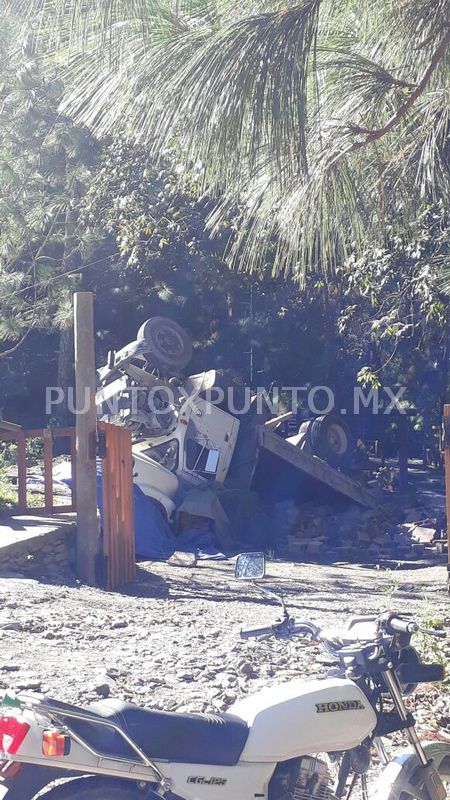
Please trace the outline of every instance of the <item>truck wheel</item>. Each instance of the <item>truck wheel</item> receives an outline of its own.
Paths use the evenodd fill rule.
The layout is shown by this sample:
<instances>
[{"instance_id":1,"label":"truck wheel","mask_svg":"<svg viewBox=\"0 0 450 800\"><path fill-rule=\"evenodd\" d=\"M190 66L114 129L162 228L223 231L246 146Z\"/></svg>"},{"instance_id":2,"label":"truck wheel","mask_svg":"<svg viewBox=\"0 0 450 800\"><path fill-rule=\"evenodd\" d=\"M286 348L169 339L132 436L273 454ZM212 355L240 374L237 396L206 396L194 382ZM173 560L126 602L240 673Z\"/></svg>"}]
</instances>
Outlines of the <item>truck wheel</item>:
<instances>
[{"instance_id":1,"label":"truck wheel","mask_svg":"<svg viewBox=\"0 0 450 800\"><path fill-rule=\"evenodd\" d=\"M306 433L310 451L331 465L336 468L346 469L350 468L353 456L354 444L351 432L347 424L337 416L331 414L318 417L309 423Z\"/></svg>"},{"instance_id":2,"label":"truck wheel","mask_svg":"<svg viewBox=\"0 0 450 800\"><path fill-rule=\"evenodd\" d=\"M31 800L145 800L149 797L148 784L146 791L141 791L133 784L128 781L121 781L96 777L82 777L69 780L47 788L34 796Z\"/></svg>"},{"instance_id":3,"label":"truck wheel","mask_svg":"<svg viewBox=\"0 0 450 800\"><path fill-rule=\"evenodd\" d=\"M162 370L180 370L188 364L192 356L192 343L187 333L173 320L163 317L153 317L143 323L139 329L137 336L138 341L145 339L148 344L148 353L151 365Z\"/></svg>"}]
</instances>

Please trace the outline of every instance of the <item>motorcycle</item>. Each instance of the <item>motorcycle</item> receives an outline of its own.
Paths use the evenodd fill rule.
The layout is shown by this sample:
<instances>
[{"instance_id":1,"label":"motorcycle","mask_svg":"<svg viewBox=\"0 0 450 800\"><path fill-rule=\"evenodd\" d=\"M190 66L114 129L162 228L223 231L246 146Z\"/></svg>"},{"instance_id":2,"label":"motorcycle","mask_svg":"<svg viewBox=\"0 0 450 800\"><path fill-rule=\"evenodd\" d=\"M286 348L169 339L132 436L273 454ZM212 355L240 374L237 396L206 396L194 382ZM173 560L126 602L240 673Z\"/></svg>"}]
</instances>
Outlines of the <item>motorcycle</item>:
<instances>
[{"instance_id":1,"label":"motorcycle","mask_svg":"<svg viewBox=\"0 0 450 800\"><path fill-rule=\"evenodd\" d=\"M265 576L265 559L262 553L245 553L237 557L235 574L238 579L252 580L263 592L281 601L283 617L272 625L240 632L242 637L275 637L287 640L305 636L322 645L333 663L325 677L285 682L238 701L225 713L204 715L151 711L117 700L101 700L85 710L32 692L5 697L0 708L0 740L1 778L0 799L13 800L351 800L442 800L450 796L450 745L442 742L420 743L413 715L403 700L419 683L441 681L445 672L440 665L422 663L410 640L418 631L440 638L446 633L423 629L407 615L387 614L352 617L345 631L328 633L310 622L292 619L282 598L256 581ZM390 761L383 739L398 730L409 740L410 749ZM369 780L374 752L384 768L376 781Z\"/></svg>"}]
</instances>

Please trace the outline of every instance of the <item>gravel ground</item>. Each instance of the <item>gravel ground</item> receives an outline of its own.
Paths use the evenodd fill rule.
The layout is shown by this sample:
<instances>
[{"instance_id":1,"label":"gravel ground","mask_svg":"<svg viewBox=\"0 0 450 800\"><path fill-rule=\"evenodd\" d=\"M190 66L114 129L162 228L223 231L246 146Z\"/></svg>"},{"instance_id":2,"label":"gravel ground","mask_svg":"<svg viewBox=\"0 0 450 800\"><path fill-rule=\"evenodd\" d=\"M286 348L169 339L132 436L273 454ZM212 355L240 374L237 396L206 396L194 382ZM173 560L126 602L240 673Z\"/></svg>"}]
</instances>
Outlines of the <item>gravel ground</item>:
<instances>
[{"instance_id":1,"label":"gravel ground","mask_svg":"<svg viewBox=\"0 0 450 800\"><path fill-rule=\"evenodd\" d=\"M24 579L0 579L0 632L3 641L0 657L0 689L36 689L67 701L84 703L110 695L159 709L199 711L224 710L236 699L269 684L325 671L327 658L319 648L301 640L290 642L267 640L240 641L239 628L269 624L279 616L279 606L250 586L233 578L233 562L203 562L192 568L170 566L163 563L140 563L136 581L125 593L109 593L83 586L57 585ZM270 561L265 585L282 590L293 615L327 627L341 627L350 615L393 609L413 612L424 619L439 619L449 625L450 619L444 565L386 572L354 565L328 566ZM447 696L428 687L425 723L429 724L431 700L435 717L450 717ZM441 655L449 661L450 645L441 646Z\"/></svg>"},{"instance_id":2,"label":"gravel ground","mask_svg":"<svg viewBox=\"0 0 450 800\"><path fill-rule=\"evenodd\" d=\"M112 593L77 585L62 585L12 578L0 580L0 633L3 645L0 655L0 691L28 689L44 692L65 701L86 704L101 697L113 696L158 709L201 712L227 709L236 699L270 684L326 672L328 658L320 648L303 640L288 642L272 640L240 640L239 629L269 624L279 617L279 605L244 582L235 581L233 562L200 562L194 569L147 562L139 564L136 581L124 593ZM450 627L445 565L388 571L347 564L330 566L269 562L266 585L282 591L293 616L310 619L323 627L340 628L351 615L388 609L412 612L422 619L440 621ZM415 698L419 731L424 738L447 737L450 724L450 704L445 689L425 685ZM439 652L427 652L432 659L442 658L450 662L450 643L439 644ZM400 734L392 744L391 752L404 745ZM376 760L370 778L380 769ZM358 790L353 798L361 800Z\"/></svg>"}]
</instances>

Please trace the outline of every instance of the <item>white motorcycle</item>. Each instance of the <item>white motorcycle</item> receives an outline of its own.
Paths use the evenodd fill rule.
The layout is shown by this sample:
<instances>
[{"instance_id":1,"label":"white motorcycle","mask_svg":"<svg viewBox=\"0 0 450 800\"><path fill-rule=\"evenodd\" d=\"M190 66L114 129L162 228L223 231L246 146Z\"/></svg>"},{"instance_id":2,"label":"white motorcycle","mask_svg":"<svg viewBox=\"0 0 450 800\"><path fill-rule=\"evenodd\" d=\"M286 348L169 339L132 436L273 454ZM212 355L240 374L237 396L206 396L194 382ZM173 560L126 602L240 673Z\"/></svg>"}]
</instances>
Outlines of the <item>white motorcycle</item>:
<instances>
[{"instance_id":1,"label":"white motorcycle","mask_svg":"<svg viewBox=\"0 0 450 800\"><path fill-rule=\"evenodd\" d=\"M204 715L155 712L115 700L102 700L85 710L32 693L6 698L0 708L0 758L4 800L164 800L332 800L356 798L379 800L444 800L450 796L450 745L440 742L422 745L417 736L414 718L402 699L417 683L443 680L444 672L440 665L423 664L410 644L412 635L421 629L413 620L393 614L354 617L343 634L327 634L311 623L292 620L283 604L283 619L272 626L243 632L240 636L308 637L322 644L334 663L326 678L290 681L236 702L225 714ZM236 561L236 577L256 579L265 575L264 554L242 554ZM411 743L411 749L390 762L381 738L401 730ZM385 768L374 786L368 787L373 750ZM435 631L422 631L434 636L446 635Z\"/></svg>"}]
</instances>

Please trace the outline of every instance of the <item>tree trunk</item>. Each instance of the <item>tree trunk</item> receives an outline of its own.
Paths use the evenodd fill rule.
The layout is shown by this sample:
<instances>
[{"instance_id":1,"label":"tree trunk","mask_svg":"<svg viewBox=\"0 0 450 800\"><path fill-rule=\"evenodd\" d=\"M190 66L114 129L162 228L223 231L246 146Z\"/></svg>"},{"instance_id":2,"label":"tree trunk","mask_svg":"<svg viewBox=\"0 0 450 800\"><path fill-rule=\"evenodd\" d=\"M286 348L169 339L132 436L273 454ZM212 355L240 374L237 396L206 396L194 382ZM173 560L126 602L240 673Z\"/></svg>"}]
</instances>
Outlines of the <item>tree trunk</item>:
<instances>
[{"instance_id":1,"label":"tree trunk","mask_svg":"<svg viewBox=\"0 0 450 800\"><path fill-rule=\"evenodd\" d=\"M340 393L338 355L337 343L336 314L335 304L330 300L329 287L325 280L322 293L324 312L324 328L327 356L327 379L329 388L336 394Z\"/></svg>"},{"instance_id":2,"label":"tree trunk","mask_svg":"<svg viewBox=\"0 0 450 800\"><path fill-rule=\"evenodd\" d=\"M73 328L71 326L61 330L60 334L58 360L58 385L63 391L63 402L57 406L55 415L60 426L65 426L73 424L73 418L68 406L69 390L73 395L74 389L74 351Z\"/></svg>"}]
</instances>

